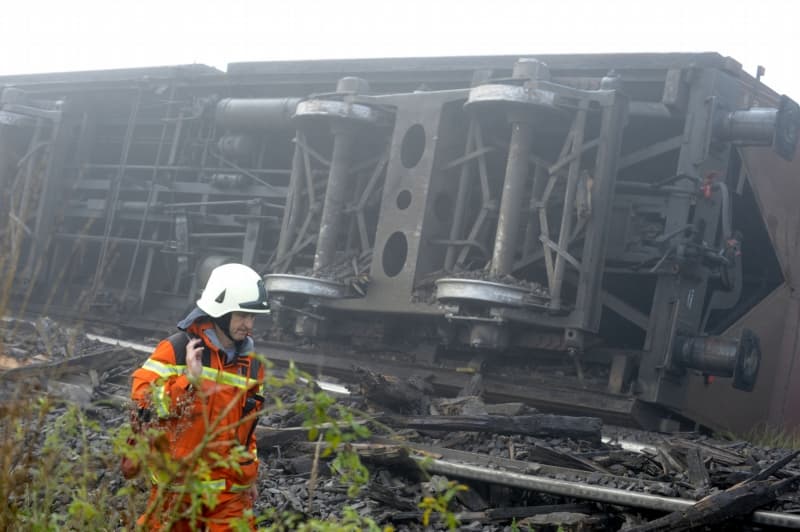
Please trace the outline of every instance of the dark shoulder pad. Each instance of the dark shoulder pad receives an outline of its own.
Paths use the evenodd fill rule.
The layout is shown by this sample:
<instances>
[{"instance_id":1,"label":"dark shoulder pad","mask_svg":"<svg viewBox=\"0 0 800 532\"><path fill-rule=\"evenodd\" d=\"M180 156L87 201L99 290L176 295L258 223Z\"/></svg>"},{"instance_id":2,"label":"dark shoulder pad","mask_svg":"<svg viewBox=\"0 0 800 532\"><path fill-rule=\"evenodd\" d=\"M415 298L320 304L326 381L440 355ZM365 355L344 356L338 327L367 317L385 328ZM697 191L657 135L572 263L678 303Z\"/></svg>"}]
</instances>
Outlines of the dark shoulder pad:
<instances>
[{"instance_id":1,"label":"dark shoulder pad","mask_svg":"<svg viewBox=\"0 0 800 532\"><path fill-rule=\"evenodd\" d=\"M186 346L189 340L193 337L184 331L179 331L167 338L172 346L175 354L176 365L186 365ZM206 367L211 367L211 352L208 347L204 345L202 357L202 365Z\"/></svg>"},{"instance_id":2,"label":"dark shoulder pad","mask_svg":"<svg viewBox=\"0 0 800 532\"><path fill-rule=\"evenodd\" d=\"M188 334L184 331L178 331L167 338L173 349L175 356L176 365L186 365L186 345L190 338Z\"/></svg>"},{"instance_id":3,"label":"dark shoulder pad","mask_svg":"<svg viewBox=\"0 0 800 532\"><path fill-rule=\"evenodd\" d=\"M258 374L260 366L260 360L256 357L254 355L250 355L250 365L249 376L251 379L258 380Z\"/></svg>"}]
</instances>

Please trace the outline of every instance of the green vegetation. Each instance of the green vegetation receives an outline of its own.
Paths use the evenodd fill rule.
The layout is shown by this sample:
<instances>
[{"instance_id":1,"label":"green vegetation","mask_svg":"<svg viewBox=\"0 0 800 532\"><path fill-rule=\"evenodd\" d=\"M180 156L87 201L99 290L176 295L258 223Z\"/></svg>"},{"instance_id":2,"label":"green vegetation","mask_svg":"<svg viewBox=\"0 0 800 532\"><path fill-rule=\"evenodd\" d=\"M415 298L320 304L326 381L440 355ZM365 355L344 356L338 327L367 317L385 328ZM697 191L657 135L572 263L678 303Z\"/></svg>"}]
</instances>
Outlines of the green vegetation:
<instances>
[{"instance_id":1,"label":"green vegetation","mask_svg":"<svg viewBox=\"0 0 800 532\"><path fill-rule=\"evenodd\" d=\"M460 524L455 515L450 509L450 504L458 492L468 490L466 486L445 479L441 486L432 486L432 495L425 496L419 505L423 510L423 514L422 521L425 526L429 526L431 516L436 514L440 515L450 530L455 530Z\"/></svg>"},{"instance_id":2,"label":"green vegetation","mask_svg":"<svg viewBox=\"0 0 800 532\"><path fill-rule=\"evenodd\" d=\"M2 464L0 471L0 495L5 502L0 511L0 530L114 530L117 525L130 526L135 519L134 510L140 503L133 490L118 492L119 480L104 472L116 469L118 463L111 446L110 436L106 437L96 423L88 419L80 409L71 405L65 409L49 399L30 400L21 397L4 403L0 417L0 453Z\"/></svg>"},{"instance_id":3,"label":"green vegetation","mask_svg":"<svg viewBox=\"0 0 800 532\"><path fill-rule=\"evenodd\" d=\"M208 452L207 446L218 427L212 426L206 439L193 453L181 460L174 460L169 453L166 435L154 425L136 435L128 422L114 429L104 428L76 406L61 403L42 394L38 400L30 399L36 392L30 391L0 405L0 495L6 503L0 510L0 530L20 531L97 530L137 529L136 519L140 516L168 525L184 518L196 523L204 505L213 505L217 494L204 483L214 467L236 467L244 448L236 448L227 457ZM355 496L369 482L369 473L350 444L370 435L364 415L346 408L315 387L312 379L292 366L281 376L276 375L266 360L268 409L292 409L303 416L310 441L318 442L314 465L308 487L310 500L317 480L320 459L330 460L330 469L347 488L348 496ZM350 506L345 506L339 516L323 520L290 512L280 513L273 509L256 517L262 531L277 532L286 530L315 531L392 531L392 527L381 527L372 520L360 517ZM432 516L452 530L459 524L449 507L455 494L467 488L449 481L420 500L424 524L431 522ZM138 477L131 481L122 480L119 467L123 457L142 466ZM182 505L163 505L166 498L177 492ZM158 490L155 498L149 498L151 479L157 479ZM244 518L236 527L247 531L247 522Z\"/></svg>"}]
</instances>

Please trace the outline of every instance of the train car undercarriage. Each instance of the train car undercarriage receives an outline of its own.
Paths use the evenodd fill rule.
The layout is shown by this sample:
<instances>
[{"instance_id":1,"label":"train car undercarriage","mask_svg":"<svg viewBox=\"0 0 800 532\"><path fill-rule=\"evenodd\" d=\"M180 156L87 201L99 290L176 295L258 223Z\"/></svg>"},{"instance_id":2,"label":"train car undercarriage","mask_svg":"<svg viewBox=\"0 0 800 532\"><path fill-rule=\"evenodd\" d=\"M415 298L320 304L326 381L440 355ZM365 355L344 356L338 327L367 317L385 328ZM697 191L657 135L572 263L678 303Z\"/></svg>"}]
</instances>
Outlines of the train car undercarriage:
<instances>
[{"instance_id":1,"label":"train car undercarriage","mask_svg":"<svg viewBox=\"0 0 800 532\"><path fill-rule=\"evenodd\" d=\"M190 308L212 267L232 260L248 263L264 274L273 312L265 336L267 355L346 376L358 365L406 376L418 374L451 391L480 374L489 395L520 398L555 411L586 411L666 429L675 415L719 427L743 428L763 419L797 425L800 421L786 417L798 353L787 332L797 328L792 292L798 214L786 197L797 192L795 154L800 107L744 73L736 62L715 54L634 54L626 55L454 58L236 64L223 73L203 66L0 78L0 176L5 243L3 307L142 328L175 320ZM703 408L727 397L751 404L750 410Z\"/></svg>"}]
</instances>

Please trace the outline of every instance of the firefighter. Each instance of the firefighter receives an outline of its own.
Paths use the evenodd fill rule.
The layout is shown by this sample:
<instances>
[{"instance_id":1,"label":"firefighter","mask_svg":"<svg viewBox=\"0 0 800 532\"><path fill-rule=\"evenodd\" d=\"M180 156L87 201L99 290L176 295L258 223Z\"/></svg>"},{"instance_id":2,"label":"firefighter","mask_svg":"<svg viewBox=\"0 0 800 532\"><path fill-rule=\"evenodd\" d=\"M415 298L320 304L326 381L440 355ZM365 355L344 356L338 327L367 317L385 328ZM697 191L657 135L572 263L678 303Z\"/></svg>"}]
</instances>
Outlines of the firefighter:
<instances>
[{"instance_id":1,"label":"firefighter","mask_svg":"<svg viewBox=\"0 0 800 532\"><path fill-rule=\"evenodd\" d=\"M161 430L161 435L153 445L153 452L163 451L173 459L190 463L197 454L211 467L209 475L202 479L203 489L216 495L216 504L203 506L196 523L184 518L170 530L231 530L230 521L244 516L246 510L252 509L257 493L258 460L254 433L258 413L263 405L264 367L253 354L252 331L256 315L270 313L262 276L243 264L225 264L214 269L194 309L178 325L179 332L160 342L147 361L133 373L132 396L135 403L134 430L153 426ZM187 507L189 500L179 478L167 478L152 467L153 482L149 503L159 507L148 520L142 515L138 523L151 530L164 525L158 521ZM239 462L226 467L215 466L213 457L218 456ZM250 526L254 529L254 519L249 518ZM163 495L159 502L159 489Z\"/></svg>"}]
</instances>

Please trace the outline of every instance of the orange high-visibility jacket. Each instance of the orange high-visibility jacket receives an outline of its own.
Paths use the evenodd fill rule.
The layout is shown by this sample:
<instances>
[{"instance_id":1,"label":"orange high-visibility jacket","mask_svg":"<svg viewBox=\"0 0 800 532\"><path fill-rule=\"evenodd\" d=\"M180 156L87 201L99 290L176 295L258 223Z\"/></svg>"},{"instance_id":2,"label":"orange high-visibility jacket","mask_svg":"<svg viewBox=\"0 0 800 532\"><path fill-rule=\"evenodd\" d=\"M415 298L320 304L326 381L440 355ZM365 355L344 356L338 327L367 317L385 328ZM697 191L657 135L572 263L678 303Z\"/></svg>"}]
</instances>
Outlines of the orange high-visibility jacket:
<instances>
[{"instance_id":1,"label":"orange high-visibility jacket","mask_svg":"<svg viewBox=\"0 0 800 532\"><path fill-rule=\"evenodd\" d=\"M257 479L258 462L254 432L257 419L241 423L246 406L250 412L261 409L264 399L260 394L264 381L264 367L249 353L240 355L231 364L225 364L225 353L220 353L206 333L214 324L199 319L185 330L190 335L200 337L211 355L205 357L201 378L192 385L188 377L185 361L176 360L175 350L169 340L162 340L147 361L133 373L132 398L153 424L164 429L169 438L171 455L176 459L184 458L200 445L208 431L216 433L206 450L226 457L234 446L241 445L248 451L239 462L239 472L232 468L212 469L210 483L212 488L221 491L244 491Z\"/></svg>"}]
</instances>

